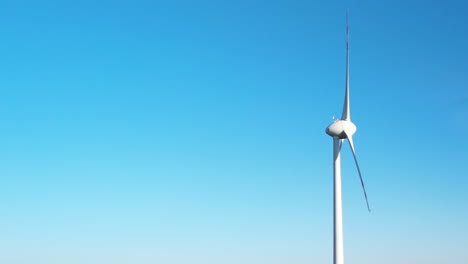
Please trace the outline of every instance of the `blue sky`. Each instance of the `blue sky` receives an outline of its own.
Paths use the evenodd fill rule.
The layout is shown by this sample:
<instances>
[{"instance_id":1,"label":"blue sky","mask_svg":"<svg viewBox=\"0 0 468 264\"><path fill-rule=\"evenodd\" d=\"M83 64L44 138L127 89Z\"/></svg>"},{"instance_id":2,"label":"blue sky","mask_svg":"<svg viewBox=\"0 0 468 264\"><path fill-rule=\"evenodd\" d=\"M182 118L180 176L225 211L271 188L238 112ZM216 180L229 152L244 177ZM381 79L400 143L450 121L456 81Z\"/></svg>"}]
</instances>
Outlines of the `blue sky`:
<instances>
[{"instance_id":1,"label":"blue sky","mask_svg":"<svg viewBox=\"0 0 468 264\"><path fill-rule=\"evenodd\" d=\"M468 7L464 2L348 1L334 3L303 1L81 1L3 1L0 5L1 60L0 95L0 262L13 264L190 263L269 263L332 263L332 140L324 132L333 115L341 115L344 89L345 35L345 8L350 8L351 70L351 112L358 129L354 140L373 212L368 214L350 151L345 147L343 157L345 256L348 263L450 263L468 259L467 154L468 143L463 137L468 131L468 51Z\"/></svg>"}]
</instances>

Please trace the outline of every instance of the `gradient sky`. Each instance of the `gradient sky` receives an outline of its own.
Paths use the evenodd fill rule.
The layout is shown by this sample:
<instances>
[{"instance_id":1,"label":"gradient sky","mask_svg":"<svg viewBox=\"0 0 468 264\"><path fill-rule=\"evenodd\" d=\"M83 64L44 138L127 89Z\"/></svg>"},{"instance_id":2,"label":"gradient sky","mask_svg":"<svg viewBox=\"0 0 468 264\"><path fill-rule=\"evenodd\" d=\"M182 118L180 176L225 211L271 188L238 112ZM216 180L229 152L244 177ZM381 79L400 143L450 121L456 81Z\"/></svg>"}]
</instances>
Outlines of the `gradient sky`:
<instances>
[{"instance_id":1,"label":"gradient sky","mask_svg":"<svg viewBox=\"0 0 468 264\"><path fill-rule=\"evenodd\" d=\"M0 141L0 264L124 264L281 264L332 263L332 139L323 132L334 116L340 116L344 94L345 40L345 8L350 7L351 112L358 129L355 144L373 212L368 214L349 147L343 149L345 256L347 263L373 264L416 263L468 263L468 142L464 137L468 132L468 4L464 1L411 1L349 1L330 3L326 1L24 1L14 0L0 3Z\"/></svg>"}]
</instances>

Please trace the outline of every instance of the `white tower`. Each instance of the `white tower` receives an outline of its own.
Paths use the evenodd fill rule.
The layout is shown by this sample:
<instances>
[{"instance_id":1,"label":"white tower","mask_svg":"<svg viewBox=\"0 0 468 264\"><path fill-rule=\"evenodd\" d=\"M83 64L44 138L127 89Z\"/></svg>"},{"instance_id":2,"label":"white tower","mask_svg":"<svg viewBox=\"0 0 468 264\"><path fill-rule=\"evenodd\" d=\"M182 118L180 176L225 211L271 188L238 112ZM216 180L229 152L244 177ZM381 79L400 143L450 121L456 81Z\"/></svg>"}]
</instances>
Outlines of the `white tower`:
<instances>
[{"instance_id":1,"label":"white tower","mask_svg":"<svg viewBox=\"0 0 468 264\"><path fill-rule=\"evenodd\" d=\"M342 115L341 119L336 120L326 128L326 133L333 138L334 176L334 264L344 264L343 237L343 228L342 205L341 174L340 149L341 151L342 142L347 138L351 148L357 168L369 212L370 212L370 209L364 184L356 156L352 137L358 128L351 122L350 111L349 88L349 41L348 18L348 11L347 13L346 19L347 21L346 34L347 38L346 47L346 74L345 97Z\"/></svg>"}]
</instances>

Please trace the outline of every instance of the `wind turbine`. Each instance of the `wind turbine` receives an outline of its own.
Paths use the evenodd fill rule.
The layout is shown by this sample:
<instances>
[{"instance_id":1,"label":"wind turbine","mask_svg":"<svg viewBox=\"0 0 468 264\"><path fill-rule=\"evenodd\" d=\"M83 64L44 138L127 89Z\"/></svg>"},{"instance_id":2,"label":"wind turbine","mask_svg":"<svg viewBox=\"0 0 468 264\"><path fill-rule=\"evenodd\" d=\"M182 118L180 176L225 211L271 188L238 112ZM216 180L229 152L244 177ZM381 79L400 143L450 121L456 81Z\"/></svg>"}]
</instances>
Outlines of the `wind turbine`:
<instances>
[{"instance_id":1,"label":"wind turbine","mask_svg":"<svg viewBox=\"0 0 468 264\"><path fill-rule=\"evenodd\" d=\"M341 175L340 152L343 140L348 139L349 143L354 159L358 172L366 201L368 211L370 212L370 209L366 192L360 169L358 163L352 137L357 129L353 122L351 121L349 91L349 37L348 14L347 10L346 17L346 74L345 97L341 119L336 120L326 128L326 133L332 137L333 137L334 173L334 264L344 264L343 239L342 204Z\"/></svg>"}]
</instances>

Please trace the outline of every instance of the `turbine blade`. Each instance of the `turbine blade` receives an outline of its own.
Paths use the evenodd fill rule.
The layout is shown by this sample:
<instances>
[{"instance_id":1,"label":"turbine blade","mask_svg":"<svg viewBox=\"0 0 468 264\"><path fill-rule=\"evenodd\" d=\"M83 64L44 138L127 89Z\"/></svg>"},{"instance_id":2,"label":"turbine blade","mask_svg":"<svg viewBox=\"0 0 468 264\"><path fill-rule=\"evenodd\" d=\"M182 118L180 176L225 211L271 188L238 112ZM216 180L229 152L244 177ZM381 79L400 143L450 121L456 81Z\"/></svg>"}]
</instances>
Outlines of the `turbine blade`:
<instances>
[{"instance_id":1,"label":"turbine blade","mask_svg":"<svg viewBox=\"0 0 468 264\"><path fill-rule=\"evenodd\" d=\"M364 194L365 200L366 200L367 208L370 213L371 210L369 204L367 195L364 183L358 163L354 147L353 140L351 135L345 131L353 155L360 179L360 180Z\"/></svg>"},{"instance_id":2,"label":"turbine blade","mask_svg":"<svg viewBox=\"0 0 468 264\"><path fill-rule=\"evenodd\" d=\"M341 119L344 120L351 120L350 113L349 91L349 31L348 14L348 10L346 10L346 71L345 92L345 97L342 115Z\"/></svg>"}]
</instances>

